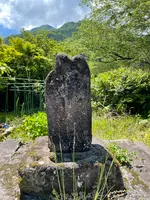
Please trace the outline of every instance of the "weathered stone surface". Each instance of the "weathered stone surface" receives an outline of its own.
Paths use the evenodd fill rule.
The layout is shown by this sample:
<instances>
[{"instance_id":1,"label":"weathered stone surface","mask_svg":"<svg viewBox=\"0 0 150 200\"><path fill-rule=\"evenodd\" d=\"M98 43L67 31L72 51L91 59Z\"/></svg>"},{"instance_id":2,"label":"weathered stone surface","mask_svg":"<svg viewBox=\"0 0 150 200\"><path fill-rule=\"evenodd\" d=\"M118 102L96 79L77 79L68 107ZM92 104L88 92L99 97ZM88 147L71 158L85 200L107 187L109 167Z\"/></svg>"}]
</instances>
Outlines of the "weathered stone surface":
<instances>
[{"instance_id":1,"label":"weathered stone surface","mask_svg":"<svg viewBox=\"0 0 150 200\"><path fill-rule=\"evenodd\" d=\"M126 149L130 152L136 152L136 155L131 163L131 167L130 169L124 166L125 167L120 167L123 177L125 186L127 190L127 196L122 199L131 200L139 200L143 199L145 200L149 199L150 193L150 148L143 143L137 141L133 142L129 140L125 139L115 140L101 140L93 137L92 142L104 146L106 149L109 143L117 143L121 148L125 148Z\"/></svg>"},{"instance_id":2,"label":"weathered stone surface","mask_svg":"<svg viewBox=\"0 0 150 200\"><path fill-rule=\"evenodd\" d=\"M76 188L78 192L84 191L88 194L91 194L91 200L95 194L99 179L100 172L103 178L102 177L100 188L104 187L103 191L105 195L109 190L119 190L124 188L122 177L119 167L116 163L112 163L112 158L106 150L102 146L94 144L91 147L90 151L84 152L79 152L75 153L74 158L75 162L72 162L73 159L72 154L67 153L63 153L63 157L57 154L58 158L56 163L49 159L52 158L51 152L48 151L42 147L40 151L39 150L41 146L39 142L35 141L34 145L30 151L30 155L27 159L25 165L19 169L19 175L21 178L20 185L21 195L23 200L25 199L25 194L29 196L33 196L33 200L35 197L48 198L52 195L52 191L55 190L60 195L60 187L62 191L64 182L65 193L69 194L73 193ZM108 176L106 183L107 186L104 186L106 176ZM45 141L43 140L41 144ZM61 185L59 186L59 181ZM102 172L103 170L104 167L104 172ZM52 156L55 157L55 155ZM63 160L63 162L60 161Z\"/></svg>"},{"instance_id":3,"label":"weathered stone surface","mask_svg":"<svg viewBox=\"0 0 150 200\"><path fill-rule=\"evenodd\" d=\"M26 200L50 200L50 198L38 197L32 194L28 195L23 193L19 199L20 193L18 184L20 180L17 169L22 167L27 165L27 160L34 164L36 161L40 161L41 157L46 157L50 154L50 158L55 161L55 153L49 152L47 147L48 143L48 137L40 137L34 142L29 143L24 145L19 148L17 152L15 152L17 146L17 142L13 140L10 140L0 143L0 152L4 151L0 155L0 200L19 200L17 199ZM126 148L130 151L134 151L138 153L133 160L131 164L132 164L132 169L128 169L125 167L120 168L123 174L124 182L125 186L127 189L127 196L124 198L118 198L118 200L123 200L121 199L130 200L142 200L140 199L148 200L150 196L150 183L149 178L150 170L149 165L150 167L150 150L147 146L142 143L136 142L131 142L128 140L120 140L114 141L110 141L111 142L117 142L119 146ZM103 147L108 145L108 141L100 140L93 137L93 145L98 144L97 147L103 146L101 147L99 150L93 152L94 155L90 157L89 162L97 155L98 155L98 151L101 152L98 157L104 157L100 154L105 154L106 151ZM80 154L82 155L82 159L86 159L88 151L82 153L77 153L76 158L78 160L82 160L78 158L80 158ZM64 156L64 160L70 162L71 158L67 158L67 156ZM67 196L66 199L74 199ZM32 159L35 162L31 162ZM87 200L89 199L86 195ZM40 156L35 155L40 154ZM79 199L84 199L83 197Z\"/></svg>"},{"instance_id":4,"label":"weathered stone surface","mask_svg":"<svg viewBox=\"0 0 150 200\"><path fill-rule=\"evenodd\" d=\"M45 92L46 102L47 115L48 119L49 143L49 149L54 150L52 143L54 144L57 152L63 151L64 152L72 152L74 146L76 152L80 152L89 150L90 148L92 138L91 131L91 111L90 88L90 73L88 65L85 60L83 56L75 56L72 61L65 55L57 55L56 62L56 66L53 72L48 75L46 79L46 88ZM61 147L59 146L61 142Z\"/></svg>"},{"instance_id":5,"label":"weathered stone surface","mask_svg":"<svg viewBox=\"0 0 150 200\"><path fill-rule=\"evenodd\" d=\"M117 144L122 148L124 148L128 150L130 152L136 152L136 156L134 157L137 158L132 161L134 162L131 162L132 166L133 169L134 167L134 172L136 172L139 177L140 180L144 180L145 186L146 184L150 186L150 172L149 168L150 156L150 148L143 143L138 141L135 141L134 143L131 141L126 139L118 140L105 140L105 143L102 143L102 141L98 139L93 138L93 143L96 143L104 146L107 147L109 143L115 142ZM129 172L125 173L128 174L129 174ZM132 170L131 171L132 173Z\"/></svg>"},{"instance_id":6,"label":"weathered stone surface","mask_svg":"<svg viewBox=\"0 0 150 200\"><path fill-rule=\"evenodd\" d=\"M12 139L9 139L3 142L0 142L0 200L18 200L20 195L19 182L18 172L18 168L23 165L23 160L26 159L26 150L28 149L28 145L26 145L22 146L20 153L16 152L16 149L18 149L18 143L17 141Z\"/></svg>"},{"instance_id":7,"label":"weathered stone surface","mask_svg":"<svg viewBox=\"0 0 150 200\"><path fill-rule=\"evenodd\" d=\"M3 142L0 142L0 162L6 162L6 160L11 158L11 157L14 153L16 149L18 146L18 142L12 139L9 139Z\"/></svg>"}]
</instances>

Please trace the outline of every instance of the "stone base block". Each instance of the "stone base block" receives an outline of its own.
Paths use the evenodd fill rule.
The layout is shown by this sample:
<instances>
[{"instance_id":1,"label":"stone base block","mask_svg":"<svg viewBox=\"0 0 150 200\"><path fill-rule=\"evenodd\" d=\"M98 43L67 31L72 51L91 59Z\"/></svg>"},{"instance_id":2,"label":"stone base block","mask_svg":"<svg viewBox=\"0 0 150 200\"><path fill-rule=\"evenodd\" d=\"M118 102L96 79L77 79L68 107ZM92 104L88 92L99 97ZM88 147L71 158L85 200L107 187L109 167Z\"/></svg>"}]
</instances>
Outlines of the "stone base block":
<instances>
[{"instance_id":1,"label":"stone base block","mask_svg":"<svg viewBox=\"0 0 150 200\"><path fill-rule=\"evenodd\" d=\"M25 200L25 195L35 197L32 199L38 199L42 198L48 200L52 198L52 196L62 196L64 200L64 195L67 196L67 195L73 198L73 195L81 196L81 200L83 194L86 194L88 198L86 199L93 199L97 189L97 191L101 191L99 195L105 195L111 191L124 189L123 179L118 165L112 161L112 158L106 150L102 146L94 144L91 147L90 151L86 152L79 153L73 154L69 154L63 153L62 155L49 152L48 148L44 147L47 145L47 137L37 139L34 144L29 151L28 157L23 166L19 169L20 183L21 199Z\"/></svg>"}]
</instances>

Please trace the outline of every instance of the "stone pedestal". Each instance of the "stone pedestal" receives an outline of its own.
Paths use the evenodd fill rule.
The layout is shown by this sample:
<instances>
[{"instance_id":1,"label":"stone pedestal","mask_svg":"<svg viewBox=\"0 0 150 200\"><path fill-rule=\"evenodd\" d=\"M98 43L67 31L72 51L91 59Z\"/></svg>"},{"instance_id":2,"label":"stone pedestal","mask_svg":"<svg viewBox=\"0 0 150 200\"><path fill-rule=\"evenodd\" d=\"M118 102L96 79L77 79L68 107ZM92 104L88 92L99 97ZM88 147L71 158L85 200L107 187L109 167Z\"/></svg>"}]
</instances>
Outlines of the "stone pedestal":
<instances>
[{"instance_id":1,"label":"stone pedestal","mask_svg":"<svg viewBox=\"0 0 150 200\"><path fill-rule=\"evenodd\" d=\"M19 169L20 183L21 196L21 200L25 200L25 196L28 196L28 198L37 200L41 198L48 200L55 196L54 193L58 195L64 195L64 194L73 199L73 194L82 197L79 199L83 199L83 194L85 193L89 199L93 200L96 192L99 181L100 179L99 191L102 190L100 195L104 196L110 190L112 191L117 190L124 189L123 181L119 167L116 163L112 163L112 158L104 148L100 145L92 144L90 151L80 153L76 153L73 155L69 153L57 154L57 159L55 153L49 152L49 149L42 145L48 143L48 137L42 137L37 139L34 143L29 149L28 155L26 160L22 167Z\"/></svg>"},{"instance_id":2,"label":"stone pedestal","mask_svg":"<svg viewBox=\"0 0 150 200\"><path fill-rule=\"evenodd\" d=\"M96 194L103 197L112 190L117 190L124 189L121 173L117 164L112 162L112 158L102 146L94 144L91 145L92 138L91 127L91 111L90 88L90 71L84 57L80 56L76 56L71 60L65 55L58 55L56 59L56 66L53 72L48 75L46 79L46 86L45 90L46 106L48 121L48 126L49 136L40 138L35 141L33 146L29 149L29 153L23 166L19 170L20 182L21 200L32 199L38 200L41 199L48 200L53 199L53 196L60 197L56 199L84 199L84 195L86 195L86 199L93 200Z\"/></svg>"},{"instance_id":3,"label":"stone pedestal","mask_svg":"<svg viewBox=\"0 0 150 200\"><path fill-rule=\"evenodd\" d=\"M56 57L56 66L54 70L47 76L46 81L45 95L46 103L46 108L48 120L49 144L50 150L54 151L54 149L58 152L74 152L72 151L80 152L89 150L90 148L92 138L91 127L91 106L90 83L90 73L88 65L86 61L83 56L76 56L71 60L65 55L61 54Z\"/></svg>"}]
</instances>

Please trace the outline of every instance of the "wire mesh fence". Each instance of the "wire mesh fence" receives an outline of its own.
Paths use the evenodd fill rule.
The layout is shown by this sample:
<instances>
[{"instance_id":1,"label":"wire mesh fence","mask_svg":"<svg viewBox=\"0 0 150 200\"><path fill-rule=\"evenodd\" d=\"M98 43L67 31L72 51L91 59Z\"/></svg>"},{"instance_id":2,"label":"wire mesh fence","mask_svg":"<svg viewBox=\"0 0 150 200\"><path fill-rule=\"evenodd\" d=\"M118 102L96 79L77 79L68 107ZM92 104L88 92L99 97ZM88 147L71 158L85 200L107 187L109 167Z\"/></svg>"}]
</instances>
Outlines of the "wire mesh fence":
<instances>
[{"instance_id":1,"label":"wire mesh fence","mask_svg":"<svg viewBox=\"0 0 150 200\"><path fill-rule=\"evenodd\" d=\"M42 111L44 108L44 87L45 83L44 80L40 80L25 78L16 78L0 77L0 111L1 113L0 118L0 122L5 120L6 113L13 112L15 116L16 115L30 114L36 111Z\"/></svg>"}]
</instances>

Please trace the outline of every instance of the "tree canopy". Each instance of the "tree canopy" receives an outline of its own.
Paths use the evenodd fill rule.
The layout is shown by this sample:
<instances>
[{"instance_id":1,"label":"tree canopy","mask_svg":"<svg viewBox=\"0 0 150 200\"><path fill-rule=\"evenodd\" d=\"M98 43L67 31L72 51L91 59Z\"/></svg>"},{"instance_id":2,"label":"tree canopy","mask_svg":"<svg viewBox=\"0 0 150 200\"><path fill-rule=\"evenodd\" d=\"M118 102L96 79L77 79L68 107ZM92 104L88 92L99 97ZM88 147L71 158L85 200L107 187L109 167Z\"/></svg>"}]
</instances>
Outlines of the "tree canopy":
<instances>
[{"instance_id":1,"label":"tree canopy","mask_svg":"<svg viewBox=\"0 0 150 200\"><path fill-rule=\"evenodd\" d=\"M28 77L32 78L41 79L45 78L47 74L54 65L54 58L58 52L59 46L56 41L52 40L54 39L49 39L46 37L38 35L39 36L35 37L34 38L32 34L28 32L24 32L24 38L16 37L10 37L9 40L9 44L6 44L1 42L0 49L0 57L1 75L8 75L9 71L11 76L24 77Z\"/></svg>"},{"instance_id":2,"label":"tree canopy","mask_svg":"<svg viewBox=\"0 0 150 200\"><path fill-rule=\"evenodd\" d=\"M82 0L82 4L83 3L91 7L91 13L89 18L81 25L80 30L80 35L84 35L82 36L85 37L85 43L88 47L93 49L98 57L102 57L102 62L114 62L120 65L146 66L150 66L150 48L149 50L150 42L150 18L149 14L150 6L150 2L147 0L142 1L138 0L134 1L134 0L129 1L121 0L115 1L117 0L97 0L93 1L89 0Z\"/></svg>"},{"instance_id":3,"label":"tree canopy","mask_svg":"<svg viewBox=\"0 0 150 200\"><path fill-rule=\"evenodd\" d=\"M132 31L133 31L137 34L149 34L150 32L150 28L149 30L150 24L150 14L149 12L150 8L150 4L149 0L127 0L129 1L123 0L96 0L82 0L82 4L83 3L91 7L92 11L92 17L102 22L104 22L114 27L124 26L129 28L131 32Z\"/></svg>"},{"instance_id":4,"label":"tree canopy","mask_svg":"<svg viewBox=\"0 0 150 200\"><path fill-rule=\"evenodd\" d=\"M122 0L81 0L82 3L88 5L91 9L90 15L83 20L76 23L71 22L65 24L57 30L48 25L36 28L30 32L23 29L21 30L21 34L17 36L7 38L7 40L0 39L0 57L1 75L8 75L22 77L27 77L43 79L53 67L56 54L61 52L73 56L77 54L84 54L90 65L92 74L97 75L97 73L106 71L121 67L129 67L129 66L141 68L149 68L150 64L150 18L149 14L150 2L147 0L128 0L130 1ZM57 41L61 39L63 41Z\"/></svg>"}]
</instances>

